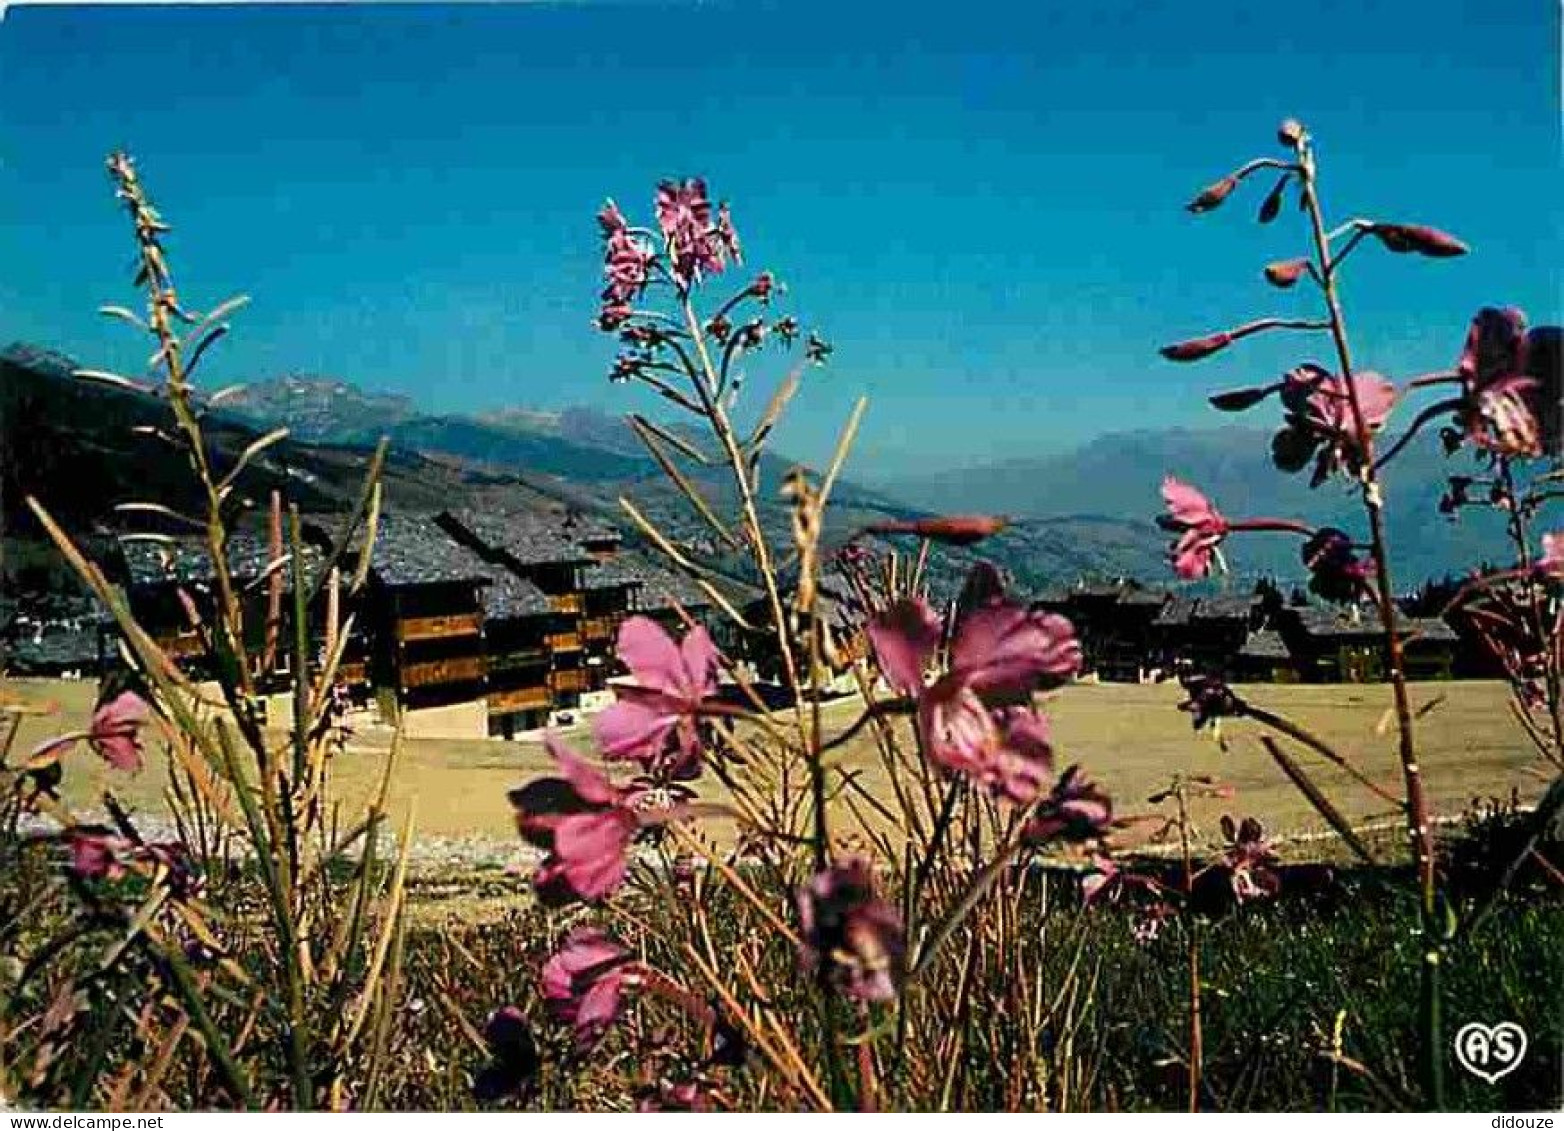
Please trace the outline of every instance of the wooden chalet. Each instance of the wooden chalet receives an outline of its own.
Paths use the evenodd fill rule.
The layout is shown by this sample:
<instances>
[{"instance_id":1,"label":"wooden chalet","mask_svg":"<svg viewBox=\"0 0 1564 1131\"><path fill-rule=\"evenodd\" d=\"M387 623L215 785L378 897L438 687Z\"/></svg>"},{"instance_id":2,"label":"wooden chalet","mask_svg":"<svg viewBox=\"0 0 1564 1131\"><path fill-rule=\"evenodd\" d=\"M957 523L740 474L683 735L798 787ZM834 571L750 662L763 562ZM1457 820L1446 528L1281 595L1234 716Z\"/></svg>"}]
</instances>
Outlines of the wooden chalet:
<instances>
[{"instance_id":1,"label":"wooden chalet","mask_svg":"<svg viewBox=\"0 0 1564 1131\"><path fill-rule=\"evenodd\" d=\"M505 572L498 575L482 592L485 652L487 663L487 687L485 696L489 735L510 738L519 732L543 726L556 703L550 639L571 628L571 617L554 609L547 595L532 582Z\"/></svg>"},{"instance_id":2,"label":"wooden chalet","mask_svg":"<svg viewBox=\"0 0 1564 1131\"><path fill-rule=\"evenodd\" d=\"M1234 658L1232 669L1233 678L1239 682L1260 682L1291 683L1299 681L1298 668L1284 638L1276 629L1262 628L1251 632Z\"/></svg>"},{"instance_id":3,"label":"wooden chalet","mask_svg":"<svg viewBox=\"0 0 1564 1131\"><path fill-rule=\"evenodd\" d=\"M1051 591L1032 603L1034 607L1061 614L1071 621L1082 644L1084 669L1107 681L1138 682L1147 679L1158 658L1155 624L1170 596L1165 590L1146 588L1133 581L1120 580L1106 583L1081 583L1071 588Z\"/></svg>"},{"instance_id":4,"label":"wooden chalet","mask_svg":"<svg viewBox=\"0 0 1564 1131\"><path fill-rule=\"evenodd\" d=\"M217 614L216 577L205 541L193 539L158 540L124 539L109 564L110 575L124 586L133 616L168 656L198 678L210 678L213 672L204 637L215 626ZM263 691L286 687L291 679L292 649L286 645L291 638L292 600L284 598L269 669L260 670L266 652L270 570L281 576L284 594L292 593L293 571L287 562L279 566L267 539L249 532L232 533L227 544L227 570L239 593L245 628L245 645L257 668L251 673ZM306 576L313 580L319 568L319 554L310 546L304 548ZM191 608L199 615L199 625L192 622Z\"/></svg>"},{"instance_id":5,"label":"wooden chalet","mask_svg":"<svg viewBox=\"0 0 1564 1131\"><path fill-rule=\"evenodd\" d=\"M838 663L829 675L833 684L852 661L867 655L868 642L864 627L867 615L849 577L833 565L825 565L818 579L815 600L816 615L822 618L829 633ZM774 617L769 597L752 589L741 609L747 621L758 628L754 631L745 633L737 643L738 653L753 665L759 680L782 686L786 681L784 662L776 635L772 628ZM805 675L805 658L808 654L809 626L796 610L796 578L783 576L782 599L796 625L792 649L801 679Z\"/></svg>"},{"instance_id":6,"label":"wooden chalet","mask_svg":"<svg viewBox=\"0 0 1564 1131\"><path fill-rule=\"evenodd\" d=\"M446 537L431 521L382 513L372 547L367 590L360 609L371 643L369 661L371 681L383 694L392 693L399 705L414 710L482 699L486 682L483 592L491 583L492 569L475 554Z\"/></svg>"},{"instance_id":7,"label":"wooden chalet","mask_svg":"<svg viewBox=\"0 0 1564 1131\"><path fill-rule=\"evenodd\" d=\"M1313 606L1289 607L1278 617L1278 627L1292 657L1300 678L1309 682L1377 682L1385 677L1384 647L1378 617L1371 608L1347 612ZM1449 679L1453 676L1458 642L1457 634L1441 619L1408 617L1398 616L1397 629L1402 635L1405 666L1409 679Z\"/></svg>"},{"instance_id":8,"label":"wooden chalet","mask_svg":"<svg viewBox=\"0 0 1564 1131\"><path fill-rule=\"evenodd\" d=\"M1259 601L1255 596L1221 594L1213 596L1193 597L1174 594L1152 620L1150 638L1159 666L1170 671L1186 666L1207 674L1233 678L1236 659L1248 640L1252 630L1261 626L1264 614Z\"/></svg>"},{"instance_id":9,"label":"wooden chalet","mask_svg":"<svg viewBox=\"0 0 1564 1131\"><path fill-rule=\"evenodd\" d=\"M554 710L578 707L581 693L589 689L582 625L585 603L582 590L582 572L594 562L590 554L559 529L564 519L556 521L535 511L467 510L439 514L436 521L446 537L473 555L489 576L510 576L526 582L541 595L556 618L544 639L549 658L550 705Z\"/></svg>"}]
</instances>

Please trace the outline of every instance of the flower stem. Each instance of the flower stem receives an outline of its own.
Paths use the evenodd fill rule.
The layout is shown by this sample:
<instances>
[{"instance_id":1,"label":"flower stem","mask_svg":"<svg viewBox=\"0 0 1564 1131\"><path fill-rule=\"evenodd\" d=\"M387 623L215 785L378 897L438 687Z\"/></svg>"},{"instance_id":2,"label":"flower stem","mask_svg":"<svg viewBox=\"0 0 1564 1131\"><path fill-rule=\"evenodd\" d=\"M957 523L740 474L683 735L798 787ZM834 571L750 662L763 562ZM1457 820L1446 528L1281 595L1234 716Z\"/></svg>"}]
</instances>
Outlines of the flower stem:
<instances>
[{"instance_id":1,"label":"flower stem","mask_svg":"<svg viewBox=\"0 0 1564 1131\"><path fill-rule=\"evenodd\" d=\"M1338 356L1341 378L1347 391L1359 452L1361 495L1370 531L1377 586L1377 605L1386 644L1387 665L1398 729L1398 752L1403 772L1409 840L1414 854L1422 914L1421 939L1421 1030L1425 1100L1434 1110L1443 1110L1443 1043L1440 1010L1440 966L1444 949L1436 923L1437 899L1433 838L1427 797L1418 760L1400 636L1398 632L1383 513L1383 499L1373 449L1373 441L1353 375L1353 364L1341 302L1336 267L1351 245L1333 258L1318 194L1315 153L1305 144L1300 154L1300 180L1304 206L1309 217L1333 342Z\"/></svg>"}]
</instances>

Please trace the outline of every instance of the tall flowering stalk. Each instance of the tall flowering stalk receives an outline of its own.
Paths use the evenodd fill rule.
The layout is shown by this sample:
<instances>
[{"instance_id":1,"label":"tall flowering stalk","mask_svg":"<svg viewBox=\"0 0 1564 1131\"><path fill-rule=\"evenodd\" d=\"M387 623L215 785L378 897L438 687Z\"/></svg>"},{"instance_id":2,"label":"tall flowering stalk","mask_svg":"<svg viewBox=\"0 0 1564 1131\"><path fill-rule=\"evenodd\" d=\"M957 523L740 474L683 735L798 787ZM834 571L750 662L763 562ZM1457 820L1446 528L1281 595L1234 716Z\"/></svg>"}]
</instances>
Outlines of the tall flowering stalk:
<instances>
[{"instance_id":1,"label":"tall flowering stalk","mask_svg":"<svg viewBox=\"0 0 1564 1131\"><path fill-rule=\"evenodd\" d=\"M1383 482L1375 442L1398 395L1386 379L1356 368L1340 293L1341 273L1350 254L1366 240L1376 240L1389 252L1444 259L1466 254L1467 247L1448 233L1423 225L1353 220L1331 230L1320 199L1317 157L1309 134L1301 124L1289 119L1278 129L1278 141L1290 158L1253 160L1198 195L1189 208L1201 213L1219 206L1245 178L1266 169L1277 177L1260 210L1261 223L1274 220L1286 193L1293 191L1308 222L1310 254L1269 265L1263 274L1271 286L1287 290L1306 278L1316 286L1324 309L1323 320L1258 319L1238 328L1163 348L1163 356L1175 361L1194 361L1211 355L1252 334L1286 328L1326 332L1335 356L1336 373L1311 363L1298 368L1273 385L1222 394L1212 400L1223 410L1243 410L1278 392L1287 408L1287 424L1272 446L1275 462L1285 470L1296 470L1315 458L1315 485L1339 472L1356 482L1368 533L1366 565L1353 557L1351 540L1339 532L1311 537L1304 556L1311 569L1353 574L1366 585L1347 587L1348 600L1365 595L1375 606L1380 624L1397 728L1407 832L1415 864L1421 911L1423 1077L1429 1103L1442 1106L1444 1048L1440 1016L1440 968L1449 937L1439 892L1431 818L1418 752L1385 528ZM1232 530L1209 505L1199 521L1187 527L1178 561L1189 561ZM1191 505L1170 497L1174 520Z\"/></svg>"},{"instance_id":2,"label":"tall flowering stalk","mask_svg":"<svg viewBox=\"0 0 1564 1131\"><path fill-rule=\"evenodd\" d=\"M245 299L232 299L203 314L188 309L176 291L163 239L171 229L151 202L132 158L117 151L106 166L131 223L138 252L135 282L145 292L145 317L117 305L102 310L152 338L152 367L159 379L149 385L102 370L79 370L76 377L139 390L168 404L172 428L150 431L185 454L201 510L187 515L156 499L121 504L121 514L200 533L213 582L211 597L189 586L178 592L188 623L217 679L218 701L183 672L136 619L122 590L84 556L37 498L28 502L57 547L117 623L137 689L106 696L85 733L65 735L34 752L24 772L35 775L60 763L81 740L120 770L139 769L141 729L155 724L171 762L177 842L149 843L109 793L110 826L89 826L47 793L31 799L59 822L76 878L115 883L132 872L150 881L139 908L91 894L88 920L118 923L124 936L101 971L131 985L118 966L132 944L150 958L149 1001L173 995L186 1019L171 1030L169 1053L188 1023L201 1033L205 1062L228 1101L242 1107L374 1105L397 992L406 857L377 861L389 775L356 824L341 828L325 803L330 764L339 747L340 700L333 692L353 618L342 610L365 582L379 501L383 445L370 462L362 497L325 561L310 560L297 509L273 502L271 540L275 556L262 573L265 601L260 607L234 580L228 539L248 486L246 472L288 434L282 428L258 437L234 457L225 456L207 440L203 419L227 393L200 394L194 374ZM226 886L235 842L253 863L265 895L263 961L248 971L228 947L253 926L228 917L224 900L206 901L208 883ZM293 713L281 735L268 729L263 694L278 652L289 648ZM248 1020L221 1027L216 1019L248 996L257 1002ZM360 530L368 530L358 564L345 574L343 550ZM285 1090L268 1093L273 1048L287 1065ZM343 882L335 869L358 844L352 878ZM130 536L165 543L167 536L150 531Z\"/></svg>"},{"instance_id":3,"label":"tall flowering stalk","mask_svg":"<svg viewBox=\"0 0 1564 1131\"><path fill-rule=\"evenodd\" d=\"M974 545L1004 528L1004 519L985 515L931 516L875 524L827 544L830 501L865 407L858 402L824 471L794 468L770 487L781 505L763 506L766 445L811 365L825 362L830 345L772 308L782 290L765 270L706 304L741 259L731 213L695 178L662 182L654 196L654 225L636 227L612 201L598 213L605 281L595 324L622 344L611 378L645 386L696 428L668 427L634 413L630 425L720 551L742 554L763 595L741 609L703 552L620 500L641 533L701 588L731 627L729 651L691 617L681 639L639 616L622 624L617 650L630 675L594 728L601 768L550 740L560 771L511 792L520 833L547 853L533 880L547 903L586 903L608 922L566 935L539 976L552 1012L594 1045L639 1001L657 998L708 1032L721 1025L745 1043L786 1102L817 1108L877 1108L888 1093L887 1064L904 1064L914 1040L944 1040L943 995L920 992L939 962L968 962L953 944L974 919L1021 898L1026 878L1016 861L1038 848L1095 843L1115 824L1109 798L1074 765L1057 775L1047 719L1033 696L1068 682L1078 670L1081 650L1069 623L1018 602L992 567L978 567L955 602L933 600L921 582L932 544ZM633 949L634 922L618 910L625 891L650 888L691 900L690 939L663 962ZM793 350L802 341L804 358L742 428L736 421L765 344ZM762 935L717 943L705 916L708 885L739 901ZM840 757L859 738L871 745L890 783L891 799L875 798ZM833 729L824 705L828 683L850 675L861 697L853 720ZM654 1093L648 1102L692 1106L715 1098L686 1079ZM735 849L716 853L697 825L712 817L737 825ZM661 869L637 869L635 861L672 850L700 858L704 871L663 857ZM754 680L769 654L781 678L768 700ZM884 542L904 536L920 544L913 568ZM737 515L722 514L711 493L727 481ZM797 1011L747 1005L756 998L799 1001ZM775 946L785 947L792 980L776 972ZM726 791L721 803L700 796L711 778Z\"/></svg>"}]
</instances>

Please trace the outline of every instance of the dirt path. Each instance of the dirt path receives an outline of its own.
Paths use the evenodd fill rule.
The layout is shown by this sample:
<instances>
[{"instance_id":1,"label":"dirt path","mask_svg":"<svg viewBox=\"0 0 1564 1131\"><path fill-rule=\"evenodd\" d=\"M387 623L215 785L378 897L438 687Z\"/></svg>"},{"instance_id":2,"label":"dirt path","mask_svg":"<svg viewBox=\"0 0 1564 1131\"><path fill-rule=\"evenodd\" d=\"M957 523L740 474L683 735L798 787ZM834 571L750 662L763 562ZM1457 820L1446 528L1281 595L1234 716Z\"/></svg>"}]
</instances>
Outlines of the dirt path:
<instances>
[{"instance_id":1,"label":"dirt path","mask_svg":"<svg viewBox=\"0 0 1564 1131\"><path fill-rule=\"evenodd\" d=\"M1226 724L1227 753L1207 733L1195 734L1186 715L1175 709L1181 695L1176 686L1084 685L1063 690L1048 703L1061 764L1078 761L1113 794L1120 812L1133 812L1175 772L1214 774L1239 790L1233 801L1202 803L1196 817L1210 825L1222 810L1259 815L1270 830L1289 833L1317 832L1324 826L1255 742L1256 725L1239 721ZM507 859L516 843L506 791L551 767L539 743L419 739L406 742L391 792L397 825L410 804L416 806L416 826L425 851L456 864ZM1458 682L1415 685L1415 703L1443 700L1419 725L1424 773L1437 811L1453 816L1474 796L1536 795L1544 784L1527 769L1535 762L1508 711L1505 688L1497 683ZM1394 753L1393 723L1377 734L1389 703L1388 689L1380 686L1264 686L1243 690L1255 702L1300 721L1353 755L1365 772L1397 792L1400 772ZM96 809L104 787L149 814L161 811L166 780L160 757L133 779L112 774L84 750L68 762L65 791L71 805ZM25 719L16 745L23 750L57 732L82 727L90 711L94 685L67 681L5 680L0 687L29 699L56 702L56 715ZM389 731L377 727L360 733L334 766L334 795L353 809L375 789L389 742ZM1300 755L1354 821L1386 816L1389 807L1313 756ZM844 764L862 768L869 788L888 788L868 741L854 741ZM838 730L851 722L859 708L856 699L827 706L827 725ZM579 752L590 753L589 735L582 729L566 735Z\"/></svg>"}]
</instances>

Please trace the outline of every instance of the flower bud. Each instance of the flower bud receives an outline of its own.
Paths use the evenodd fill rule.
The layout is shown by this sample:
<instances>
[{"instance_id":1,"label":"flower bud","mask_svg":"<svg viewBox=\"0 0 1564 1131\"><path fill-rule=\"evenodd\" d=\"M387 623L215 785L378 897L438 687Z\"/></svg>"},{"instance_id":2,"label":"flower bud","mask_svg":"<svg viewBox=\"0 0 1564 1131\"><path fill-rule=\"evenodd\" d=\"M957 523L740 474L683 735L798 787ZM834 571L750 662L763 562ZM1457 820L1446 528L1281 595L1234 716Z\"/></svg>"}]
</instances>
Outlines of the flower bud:
<instances>
[{"instance_id":1,"label":"flower bud","mask_svg":"<svg viewBox=\"0 0 1564 1131\"><path fill-rule=\"evenodd\" d=\"M1271 285L1284 289L1294 286L1309 269L1309 260L1305 258L1273 262L1264 268L1264 276Z\"/></svg>"},{"instance_id":2,"label":"flower bud","mask_svg":"<svg viewBox=\"0 0 1564 1131\"><path fill-rule=\"evenodd\" d=\"M1263 201L1258 213L1258 221L1262 224L1268 224L1275 220L1279 214L1285 189L1291 178L1291 173L1284 173L1277 181Z\"/></svg>"},{"instance_id":3,"label":"flower bud","mask_svg":"<svg viewBox=\"0 0 1564 1131\"><path fill-rule=\"evenodd\" d=\"M1295 149L1299 147L1306 136L1303 125L1297 119L1289 118L1281 122L1277 130L1278 141L1284 146Z\"/></svg>"},{"instance_id":4,"label":"flower bud","mask_svg":"<svg viewBox=\"0 0 1564 1131\"><path fill-rule=\"evenodd\" d=\"M1200 360L1224 349L1233 342L1233 335L1229 332L1223 331L1205 337L1183 341L1162 347L1159 352L1165 359L1178 362L1188 362Z\"/></svg>"},{"instance_id":5,"label":"flower bud","mask_svg":"<svg viewBox=\"0 0 1564 1131\"><path fill-rule=\"evenodd\" d=\"M1238 184L1237 178L1229 175L1202 190L1186 207L1189 211L1197 214L1213 210L1221 204L1234 190Z\"/></svg>"},{"instance_id":6,"label":"flower bud","mask_svg":"<svg viewBox=\"0 0 1564 1131\"><path fill-rule=\"evenodd\" d=\"M1377 223L1370 226L1369 231L1376 236L1387 249L1398 254L1413 253L1439 258L1457 257L1466 254L1469 249L1466 245L1449 234L1434 228L1422 225L1382 224Z\"/></svg>"},{"instance_id":7,"label":"flower bud","mask_svg":"<svg viewBox=\"0 0 1564 1131\"><path fill-rule=\"evenodd\" d=\"M976 515L940 516L914 520L893 520L872 524L865 529L868 533L882 535L909 534L945 544L962 546L974 544L1000 532L1007 526L1009 520L1000 516Z\"/></svg>"},{"instance_id":8,"label":"flower bud","mask_svg":"<svg viewBox=\"0 0 1564 1131\"><path fill-rule=\"evenodd\" d=\"M1254 406L1277 390L1277 386L1267 386L1241 389L1215 394L1209 398L1209 403L1219 411L1230 412L1244 411Z\"/></svg>"}]
</instances>

